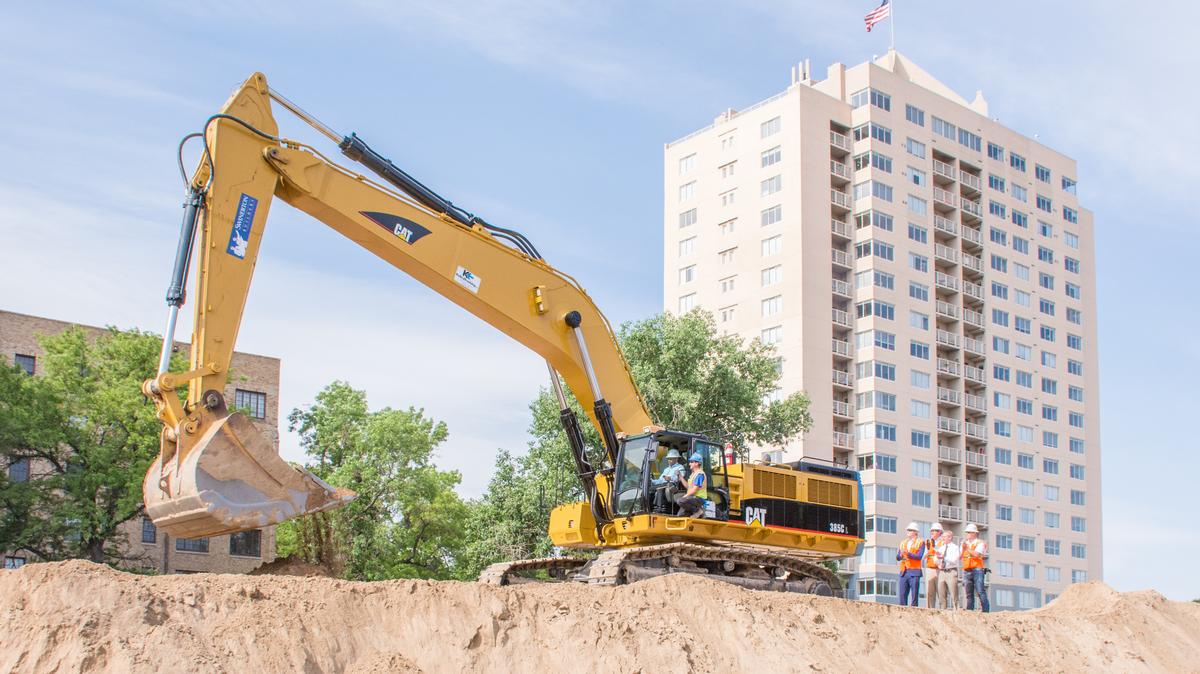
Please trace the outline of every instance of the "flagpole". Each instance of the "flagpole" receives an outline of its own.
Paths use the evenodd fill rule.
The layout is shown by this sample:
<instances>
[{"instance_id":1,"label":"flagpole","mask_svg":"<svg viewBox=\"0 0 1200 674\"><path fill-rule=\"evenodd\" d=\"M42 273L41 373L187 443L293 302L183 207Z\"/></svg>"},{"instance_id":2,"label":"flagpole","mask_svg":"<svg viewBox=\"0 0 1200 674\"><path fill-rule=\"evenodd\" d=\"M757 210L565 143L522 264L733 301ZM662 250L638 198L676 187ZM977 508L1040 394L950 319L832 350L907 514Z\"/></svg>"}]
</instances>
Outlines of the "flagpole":
<instances>
[{"instance_id":1,"label":"flagpole","mask_svg":"<svg viewBox=\"0 0 1200 674\"><path fill-rule=\"evenodd\" d=\"M889 14L889 20L891 43L891 51L895 51L894 17L895 0L890 0L891 8Z\"/></svg>"}]
</instances>

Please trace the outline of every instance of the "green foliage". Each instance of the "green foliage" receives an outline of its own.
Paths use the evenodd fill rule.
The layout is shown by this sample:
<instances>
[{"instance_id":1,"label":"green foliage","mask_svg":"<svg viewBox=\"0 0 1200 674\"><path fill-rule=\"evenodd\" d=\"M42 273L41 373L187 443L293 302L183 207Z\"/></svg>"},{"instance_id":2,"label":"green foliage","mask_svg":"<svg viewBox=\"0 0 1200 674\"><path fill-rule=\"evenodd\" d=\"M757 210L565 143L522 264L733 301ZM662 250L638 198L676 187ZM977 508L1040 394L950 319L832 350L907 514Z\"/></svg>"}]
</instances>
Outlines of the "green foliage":
<instances>
[{"instance_id":1,"label":"green foliage","mask_svg":"<svg viewBox=\"0 0 1200 674\"><path fill-rule=\"evenodd\" d=\"M124 536L117 531L121 524L143 514L141 484L145 472L158 451L160 427L153 406L140 392L141 382L156 371L161 339L150 334L112 329L93 340L77 326L62 333L40 339L44 354L39 360L39 375L32 378L7 365L0 367L0 455L5 466L24 458L30 462L30 481L17 483L0 476L0 549L29 551L44 559L85 558L98 562L118 562L125 559Z\"/></svg>"},{"instance_id":2,"label":"green foliage","mask_svg":"<svg viewBox=\"0 0 1200 674\"><path fill-rule=\"evenodd\" d=\"M798 393L781 400L763 402L777 388L778 374L773 348L755 341L745 344L740 338L718 334L710 314L693 312L681 317L666 314L620 326L619 340L637 384L656 422L671 428L695 432L708 432L743 449L746 443L779 444L800 434L811 425L807 397ZM461 577L472 577L489 564L497 561L548 555L554 550L547 535L549 512L559 504L584 498L560 421L558 403L550 391L543 389L530 406L531 415L529 452L520 458L503 451L497 460L495 473L483 497L472 504L467 536L469 541L460 571ZM600 438L573 397L569 400L581 420L594 465L600 465Z\"/></svg>"},{"instance_id":3,"label":"green foliage","mask_svg":"<svg viewBox=\"0 0 1200 674\"><path fill-rule=\"evenodd\" d=\"M463 540L463 525L468 509L454 491L461 479L457 471L439 471L433 463L434 449L447 438L446 424L428 419L420 409L369 411L365 393L337 380L319 393L314 404L289 414L290 429L299 431L302 445L313 462L307 467L330 484L355 490L359 497L344 508L286 523L277 529L279 555L295 553L309 562L324 564L347 579L368 580L403 577L451 578Z\"/></svg>"}]
</instances>

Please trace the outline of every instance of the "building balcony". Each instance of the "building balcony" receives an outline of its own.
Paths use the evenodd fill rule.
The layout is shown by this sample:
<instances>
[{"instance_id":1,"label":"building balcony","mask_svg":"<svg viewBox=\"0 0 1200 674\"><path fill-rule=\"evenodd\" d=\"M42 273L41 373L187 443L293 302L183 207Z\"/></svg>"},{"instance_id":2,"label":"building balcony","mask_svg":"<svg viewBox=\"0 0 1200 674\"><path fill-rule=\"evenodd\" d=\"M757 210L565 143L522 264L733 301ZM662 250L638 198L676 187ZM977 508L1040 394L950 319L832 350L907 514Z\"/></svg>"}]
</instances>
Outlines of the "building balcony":
<instances>
[{"instance_id":1,"label":"building balcony","mask_svg":"<svg viewBox=\"0 0 1200 674\"><path fill-rule=\"evenodd\" d=\"M958 348L960 339L958 335L939 328L936 332L936 340L938 344L952 348Z\"/></svg>"},{"instance_id":2,"label":"building balcony","mask_svg":"<svg viewBox=\"0 0 1200 674\"><path fill-rule=\"evenodd\" d=\"M847 252L833 248L832 253L832 260L833 264L849 269L852 265L852 261L850 256Z\"/></svg>"},{"instance_id":3,"label":"building balcony","mask_svg":"<svg viewBox=\"0 0 1200 674\"><path fill-rule=\"evenodd\" d=\"M964 453L966 465L986 469L987 465L987 453L968 451Z\"/></svg>"},{"instance_id":4,"label":"building balcony","mask_svg":"<svg viewBox=\"0 0 1200 674\"><path fill-rule=\"evenodd\" d=\"M987 431L985 425L969 422L965 422L964 425L966 435L973 438L986 441L987 437Z\"/></svg>"},{"instance_id":5,"label":"building balcony","mask_svg":"<svg viewBox=\"0 0 1200 674\"><path fill-rule=\"evenodd\" d=\"M959 171L959 180L963 185L976 191L981 191L981 178L965 171Z\"/></svg>"},{"instance_id":6,"label":"building balcony","mask_svg":"<svg viewBox=\"0 0 1200 674\"><path fill-rule=\"evenodd\" d=\"M837 400L833 400L832 402L832 406L833 415L845 418L853 418L854 411L852 406L849 402Z\"/></svg>"},{"instance_id":7,"label":"building balcony","mask_svg":"<svg viewBox=\"0 0 1200 674\"><path fill-rule=\"evenodd\" d=\"M832 352L837 355L849 358L852 357L852 347L849 341L837 339L836 338L832 340Z\"/></svg>"},{"instance_id":8,"label":"building balcony","mask_svg":"<svg viewBox=\"0 0 1200 674\"><path fill-rule=\"evenodd\" d=\"M935 283L937 287L953 291L958 291L959 287L959 280L952 276L939 271L935 272Z\"/></svg>"},{"instance_id":9,"label":"building balcony","mask_svg":"<svg viewBox=\"0 0 1200 674\"><path fill-rule=\"evenodd\" d=\"M963 451L959 449L943 445L938 445L938 457L940 461L951 463L959 463L962 461Z\"/></svg>"},{"instance_id":10,"label":"building balcony","mask_svg":"<svg viewBox=\"0 0 1200 674\"><path fill-rule=\"evenodd\" d=\"M934 249L934 255L936 259L948 262L953 264L957 264L959 255L958 251L941 244L935 244Z\"/></svg>"},{"instance_id":11,"label":"building balcony","mask_svg":"<svg viewBox=\"0 0 1200 674\"><path fill-rule=\"evenodd\" d=\"M967 379L979 384L986 384L986 378L984 369L982 368L969 365L963 365L963 376Z\"/></svg>"},{"instance_id":12,"label":"building balcony","mask_svg":"<svg viewBox=\"0 0 1200 674\"><path fill-rule=\"evenodd\" d=\"M830 131L830 142L831 146L847 153L851 151L852 145L848 136L834 131Z\"/></svg>"},{"instance_id":13,"label":"building balcony","mask_svg":"<svg viewBox=\"0 0 1200 674\"><path fill-rule=\"evenodd\" d=\"M962 265L966 268L976 272L983 273L983 263L981 258L964 252L962 255Z\"/></svg>"},{"instance_id":14,"label":"building balcony","mask_svg":"<svg viewBox=\"0 0 1200 674\"><path fill-rule=\"evenodd\" d=\"M938 509L939 520L947 520L962 521L962 508L958 506L939 504Z\"/></svg>"},{"instance_id":15,"label":"building balcony","mask_svg":"<svg viewBox=\"0 0 1200 674\"><path fill-rule=\"evenodd\" d=\"M942 358L938 358L936 368L938 373L956 377L960 376L960 364L956 361Z\"/></svg>"},{"instance_id":16,"label":"building balcony","mask_svg":"<svg viewBox=\"0 0 1200 674\"><path fill-rule=\"evenodd\" d=\"M967 393L965 396L965 403L967 407L973 410L981 412L986 412L986 398L983 396Z\"/></svg>"},{"instance_id":17,"label":"building balcony","mask_svg":"<svg viewBox=\"0 0 1200 674\"><path fill-rule=\"evenodd\" d=\"M956 207L957 199L953 193L940 188L934 187L933 192L934 201L936 205L940 205L952 209Z\"/></svg>"},{"instance_id":18,"label":"building balcony","mask_svg":"<svg viewBox=\"0 0 1200 674\"><path fill-rule=\"evenodd\" d=\"M984 329L984 317L982 313L970 309L964 308L963 313L963 321L972 326L979 329Z\"/></svg>"},{"instance_id":19,"label":"building balcony","mask_svg":"<svg viewBox=\"0 0 1200 674\"><path fill-rule=\"evenodd\" d=\"M833 443L835 448L846 449L853 449L852 438L851 434L849 433L838 431L833 431Z\"/></svg>"},{"instance_id":20,"label":"building balcony","mask_svg":"<svg viewBox=\"0 0 1200 674\"><path fill-rule=\"evenodd\" d=\"M832 309L832 320L834 324L846 328L852 328L852 324L849 313L847 311L838 309Z\"/></svg>"},{"instance_id":21,"label":"building balcony","mask_svg":"<svg viewBox=\"0 0 1200 674\"><path fill-rule=\"evenodd\" d=\"M961 236L965 241L979 245L982 245L983 240L981 232L973 227L963 226L961 229Z\"/></svg>"},{"instance_id":22,"label":"building balcony","mask_svg":"<svg viewBox=\"0 0 1200 674\"><path fill-rule=\"evenodd\" d=\"M957 434L961 434L961 426L962 422L956 419L940 416L938 418L938 428L939 432Z\"/></svg>"},{"instance_id":23,"label":"building balcony","mask_svg":"<svg viewBox=\"0 0 1200 674\"><path fill-rule=\"evenodd\" d=\"M852 206L851 197L847 194L838 190L831 190L831 199L832 203L835 207L839 207L847 212L851 210Z\"/></svg>"},{"instance_id":24,"label":"building balcony","mask_svg":"<svg viewBox=\"0 0 1200 674\"><path fill-rule=\"evenodd\" d=\"M965 280L962 281L962 290L963 294L980 301L984 300L982 285Z\"/></svg>"},{"instance_id":25,"label":"building balcony","mask_svg":"<svg viewBox=\"0 0 1200 674\"><path fill-rule=\"evenodd\" d=\"M973 509L966 509L966 521L978 525L987 526L988 520L988 515L986 511Z\"/></svg>"},{"instance_id":26,"label":"building balcony","mask_svg":"<svg viewBox=\"0 0 1200 674\"><path fill-rule=\"evenodd\" d=\"M979 219L982 219L982 209L980 203L964 197L960 200L961 206L961 210L966 214L972 215Z\"/></svg>"},{"instance_id":27,"label":"building balcony","mask_svg":"<svg viewBox=\"0 0 1200 674\"><path fill-rule=\"evenodd\" d=\"M943 491L962 492L962 478L946 475L938 474L938 488Z\"/></svg>"},{"instance_id":28,"label":"building balcony","mask_svg":"<svg viewBox=\"0 0 1200 674\"><path fill-rule=\"evenodd\" d=\"M943 387L937 387L937 400L941 403L956 405L962 405L962 393Z\"/></svg>"},{"instance_id":29,"label":"building balcony","mask_svg":"<svg viewBox=\"0 0 1200 674\"><path fill-rule=\"evenodd\" d=\"M844 238L848 240L852 238L851 235L849 225L844 221L835 218L831 220L831 230L834 235Z\"/></svg>"},{"instance_id":30,"label":"building balcony","mask_svg":"<svg viewBox=\"0 0 1200 674\"><path fill-rule=\"evenodd\" d=\"M830 170L832 175L848 182L851 178L850 172L847 165L841 162L834 160L830 160Z\"/></svg>"},{"instance_id":31,"label":"building balcony","mask_svg":"<svg viewBox=\"0 0 1200 674\"><path fill-rule=\"evenodd\" d=\"M986 482L978 481L968 479L964 481L965 492L973 496L986 497L988 494L988 487Z\"/></svg>"},{"instance_id":32,"label":"building balcony","mask_svg":"<svg viewBox=\"0 0 1200 674\"><path fill-rule=\"evenodd\" d=\"M838 279L833 279L832 286L832 290L833 294L848 298L853 298L852 291L850 284L846 281Z\"/></svg>"},{"instance_id":33,"label":"building balcony","mask_svg":"<svg viewBox=\"0 0 1200 674\"><path fill-rule=\"evenodd\" d=\"M956 180L956 172L953 166L944 162L934 159L933 162L933 171L934 175L952 181Z\"/></svg>"},{"instance_id":34,"label":"building balcony","mask_svg":"<svg viewBox=\"0 0 1200 674\"><path fill-rule=\"evenodd\" d=\"M858 573L860 561L858 557L850 557L837 560L837 569L839 574L844 575L853 575Z\"/></svg>"},{"instance_id":35,"label":"building balcony","mask_svg":"<svg viewBox=\"0 0 1200 674\"><path fill-rule=\"evenodd\" d=\"M959 311L958 307L942 300L937 300L935 306L937 314L949 318L956 320L959 318Z\"/></svg>"},{"instance_id":36,"label":"building balcony","mask_svg":"<svg viewBox=\"0 0 1200 674\"><path fill-rule=\"evenodd\" d=\"M841 370L835 369L832 372L832 380L833 384L839 386L847 388L853 388L853 377L849 372Z\"/></svg>"}]
</instances>

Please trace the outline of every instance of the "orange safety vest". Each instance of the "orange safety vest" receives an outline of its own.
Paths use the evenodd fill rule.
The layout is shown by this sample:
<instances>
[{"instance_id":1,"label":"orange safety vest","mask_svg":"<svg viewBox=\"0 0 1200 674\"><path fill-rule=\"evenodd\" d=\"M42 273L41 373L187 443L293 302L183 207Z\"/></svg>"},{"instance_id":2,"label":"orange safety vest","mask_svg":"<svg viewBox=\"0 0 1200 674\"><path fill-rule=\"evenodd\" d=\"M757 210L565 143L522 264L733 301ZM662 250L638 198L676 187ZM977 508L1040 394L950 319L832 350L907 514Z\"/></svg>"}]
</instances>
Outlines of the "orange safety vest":
<instances>
[{"instance_id":1,"label":"orange safety vest","mask_svg":"<svg viewBox=\"0 0 1200 674\"><path fill-rule=\"evenodd\" d=\"M962 554L961 559L963 571L984 568L984 560L981 552L977 552L985 545L982 540L977 539L974 541L964 541L962 545Z\"/></svg>"},{"instance_id":2,"label":"orange safety vest","mask_svg":"<svg viewBox=\"0 0 1200 674\"><path fill-rule=\"evenodd\" d=\"M936 540L930 539L925 541L926 547L926 551L924 559L924 566L928 568L937 569L938 567L935 550L936 546Z\"/></svg>"},{"instance_id":3,"label":"orange safety vest","mask_svg":"<svg viewBox=\"0 0 1200 674\"><path fill-rule=\"evenodd\" d=\"M900 551L902 555L900 561L900 573L902 574L906 571L912 569L920 569L921 565L921 561L908 558L905 553L912 554L917 554L924 542L919 539L913 539L911 540L905 540L900 547Z\"/></svg>"}]
</instances>

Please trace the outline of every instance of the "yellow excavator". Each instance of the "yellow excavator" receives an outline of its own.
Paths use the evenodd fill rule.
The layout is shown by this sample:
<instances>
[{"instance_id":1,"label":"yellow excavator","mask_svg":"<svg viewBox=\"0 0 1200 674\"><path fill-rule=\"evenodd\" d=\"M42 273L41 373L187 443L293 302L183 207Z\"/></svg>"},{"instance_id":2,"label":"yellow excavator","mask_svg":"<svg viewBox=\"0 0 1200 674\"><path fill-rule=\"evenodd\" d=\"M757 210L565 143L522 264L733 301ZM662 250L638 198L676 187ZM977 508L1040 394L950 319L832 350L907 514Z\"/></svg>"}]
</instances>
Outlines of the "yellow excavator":
<instances>
[{"instance_id":1,"label":"yellow excavator","mask_svg":"<svg viewBox=\"0 0 1200 674\"><path fill-rule=\"evenodd\" d=\"M639 393L609 323L577 281L549 265L523 234L488 222L449 202L370 148L359 136L338 134L267 85L266 77L258 72L245 81L199 131L183 138L203 140L202 158L188 183L183 220L167 297L169 311L157 376L142 384L163 425L160 454L148 470L143 485L146 513L165 532L189 539L248 530L347 504L355 494L330 486L305 469L286 463L244 414L229 409L223 391L272 199L277 198L307 213L545 358L585 501L560 505L550 515L550 537L561 548L599 550L600 555L521 560L492 565L479 580L500 585L545 577L604 585L624 583L673 572L701 573L747 587L831 595L838 586L837 576L818 562L858 554L863 541L862 488L856 471L811 459L788 464L736 462L721 443L703 434L656 427ZM678 513L661 491L668 486L657 478L670 456L698 458L708 486L702 512ZM274 102L314 128L373 177L339 166L311 146L281 137L271 109ZM189 371L168 372L175 330L193 258L195 262L194 319ZM580 403L602 438L602 451L589 455L579 421L568 402L564 384Z\"/></svg>"}]
</instances>

